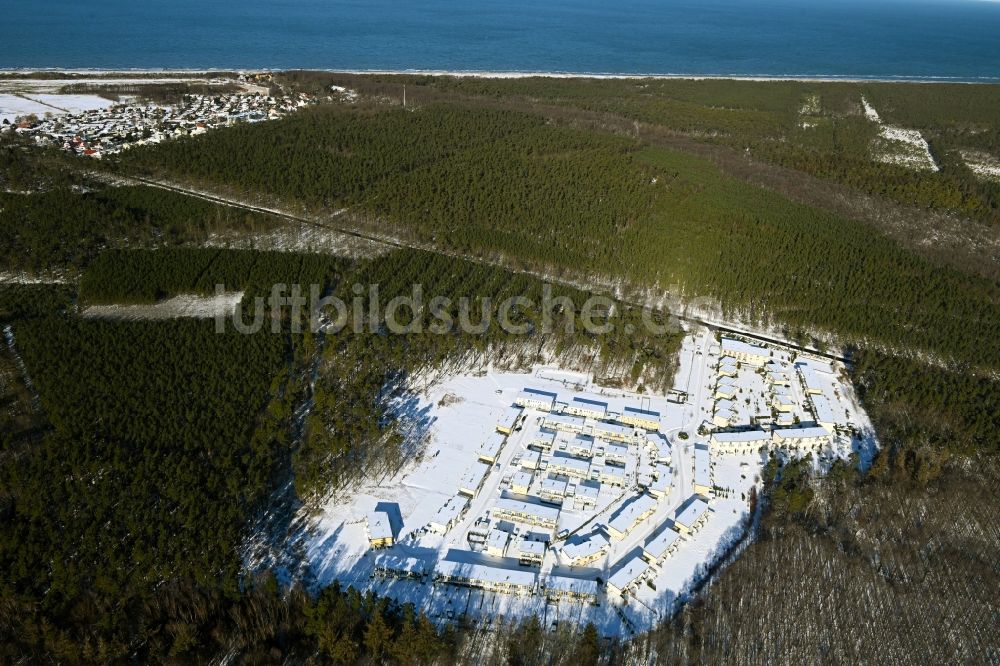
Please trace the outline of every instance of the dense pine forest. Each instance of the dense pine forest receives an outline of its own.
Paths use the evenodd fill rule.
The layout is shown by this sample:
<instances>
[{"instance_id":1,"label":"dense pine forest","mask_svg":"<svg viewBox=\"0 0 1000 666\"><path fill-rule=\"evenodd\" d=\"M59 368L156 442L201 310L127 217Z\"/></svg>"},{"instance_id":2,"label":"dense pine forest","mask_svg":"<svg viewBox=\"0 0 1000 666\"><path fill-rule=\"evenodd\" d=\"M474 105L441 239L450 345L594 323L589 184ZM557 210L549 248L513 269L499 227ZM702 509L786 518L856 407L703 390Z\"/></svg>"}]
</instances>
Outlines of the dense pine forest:
<instances>
[{"instance_id":1,"label":"dense pine forest","mask_svg":"<svg viewBox=\"0 0 1000 666\"><path fill-rule=\"evenodd\" d=\"M348 207L362 225L461 253L506 259L552 273L625 279L640 288L679 289L685 296L714 296L728 315L835 337L840 341L934 355L946 362L990 368L1000 367L1000 345L982 343L980 331L1000 318L1000 288L996 281L969 274L906 250L860 223L787 200L781 196L722 175L709 161L679 152L644 146L640 141L557 126L530 114L436 105L409 113L398 109L354 110L323 106L265 126L239 127L130 154L125 164L216 186L246 197L267 193L279 200L314 207Z\"/></svg>"},{"instance_id":2,"label":"dense pine forest","mask_svg":"<svg viewBox=\"0 0 1000 666\"><path fill-rule=\"evenodd\" d=\"M0 142L0 275L39 276L49 284L0 284L0 660L16 663L236 663L551 664L849 662L867 659L903 663L919 653L939 662L996 662L995 605L1000 347L992 334L1000 322L1000 270L905 238L871 222L884 212L942 215L987 237L997 229L1000 185L973 175L960 158L965 149L1000 154L1000 87L800 82L493 80L294 73L275 75L275 85L322 94L333 82L360 91L358 102L321 104L283 120L231 128L135 150L108 164L85 163L8 136ZM709 580L676 617L628 642L600 637L592 626L551 631L532 621L490 628L462 623L440 628L410 607L334 585L315 594L246 565L248 536L281 498L309 504L365 475L388 473L421 450L388 404L443 370L521 369L553 357L592 373L604 384L657 392L670 385L681 335L649 333L634 302L657 299L665 294L716 299L724 316L764 324L792 339L840 348L883 447L868 470L841 463L820 479L805 461L768 465L758 538ZM126 321L83 317L92 304L152 304L177 295L243 291L242 316L248 320L275 283L310 285L349 304L359 297L366 336L334 328L311 331L276 311L277 331L247 336L208 320ZM146 175L289 210L322 223L340 210L336 224L418 245L367 258L208 247L212 235L278 229L280 219L119 179ZM515 308L510 316L528 335L488 327L482 334L438 329L433 310L399 310L407 335L388 335L386 315L368 310L373 284L383 305L420 284L425 298L451 298L437 314L459 320L458 298L470 298L472 323L498 319L501 300L517 294L541 303L545 274L557 278L551 297L568 297L576 308L596 292L625 296L598 314L613 330L599 336L564 324L580 312L557 306L550 330L535 309ZM888 121L923 132L941 172L917 172L871 159L876 129L861 112L861 95ZM878 213L857 217L792 192L802 174L842 187ZM789 187L762 187L749 175L759 161L787 170ZM407 84L408 108L399 108L402 83Z\"/></svg>"}]
</instances>

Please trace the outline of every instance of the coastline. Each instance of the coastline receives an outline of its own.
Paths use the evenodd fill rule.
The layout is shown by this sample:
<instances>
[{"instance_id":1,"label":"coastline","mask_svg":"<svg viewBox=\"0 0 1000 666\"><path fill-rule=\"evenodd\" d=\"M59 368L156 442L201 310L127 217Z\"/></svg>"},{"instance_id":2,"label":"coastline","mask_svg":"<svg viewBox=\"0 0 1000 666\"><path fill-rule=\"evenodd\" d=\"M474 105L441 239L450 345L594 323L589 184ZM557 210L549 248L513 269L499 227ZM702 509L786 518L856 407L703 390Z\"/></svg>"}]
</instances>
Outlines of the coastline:
<instances>
[{"instance_id":1,"label":"coastline","mask_svg":"<svg viewBox=\"0 0 1000 666\"><path fill-rule=\"evenodd\" d=\"M226 73L248 74L293 71L309 71L335 74L385 76L416 76L495 79L547 78L554 79L644 80L721 80L763 82L877 83L892 83L993 85L1000 84L1000 77L945 77L826 75L792 74L783 75L759 74L614 73L600 72L525 71L392 69L272 68L196 68L192 69L160 68L83 69L45 68L0 68L0 80L33 80L31 75L48 78L61 73L71 77L99 77L106 78L136 76L160 76L169 77L192 76L211 76Z\"/></svg>"}]
</instances>

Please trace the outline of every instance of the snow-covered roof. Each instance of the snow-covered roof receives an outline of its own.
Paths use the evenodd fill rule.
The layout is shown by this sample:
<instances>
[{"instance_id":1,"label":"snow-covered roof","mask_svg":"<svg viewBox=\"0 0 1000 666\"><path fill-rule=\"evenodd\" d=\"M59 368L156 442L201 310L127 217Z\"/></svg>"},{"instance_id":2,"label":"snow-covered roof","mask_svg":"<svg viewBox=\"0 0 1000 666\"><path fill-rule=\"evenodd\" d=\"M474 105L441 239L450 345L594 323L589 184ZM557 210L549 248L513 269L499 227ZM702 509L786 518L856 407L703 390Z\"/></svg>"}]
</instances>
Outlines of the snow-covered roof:
<instances>
[{"instance_id":1,"label":"snow-covered roof","mask_svg":"<svg viewBox=\"0 0 1000 666\"><path fill-rule=\"evenodd\" d=\"M513 425L523 412L523 408L515 405L506 408L504 413L498 422L499 425L509 428L513 426Z\"/></svg>"},{"instance_id":2,"label":"snow-covered roof","mask_svg":"<svg viewBox=\"0 0 1000 666\"><path fill-rule=\"evenodd\" d=\"M601 486L600 482L591 480L580 481L577 485L575 493L577 497L581 497L590 498L596 500L599 495Z\"/></svg>"},{"instance_id":3,"label":"snow-covered roof","mask_svg":"<svg viewBox=\"0 0 1000 666\"><path fill-rule=\"evenodd\" d=\"M532 472L524 471L519 471L513 475L511 482L511 486L521 486L526 487L530 486L533 476Z\"/></svg>"},{"instance_id":4,"label":"snow-covered roof","mask_svg":"<svg viewBox=\"0 0 1000 666\"><path fill-rule=\"evenodd\" d=\"M818 391L822 392L826 387L826 383L812 367L803 363L799 363L795 365L800 371L804 383L808 390L813 391Z\"/></svg>"},{"instance_id":5,"label":"snow-covered roof","mask_svg":"<svg viewBox=\"0 0 1000 666\"><path fill-rule=\"evenodd\" d=\"M458 495L448 499L443 506L438 509L431 521L432 523L444 526L448 525L457 518L461 513L468 506L469 502L468 498Z\"/></svg>"},{"instance_id":6,"label":"snow-covered roof","mask_svg":"<svg viewBox=\"0 0 1000 666\"><path fill-rule=\"evenodd\" d=\"M547 578L545 584L545 588L569 594L596 596L598 589L596 580L570 577L554 574L550 574Z\"/></svg>"},{"instance_id":7,"label":"snow-covered roof","mask_svg":"<svg viewBox=\"0 0 1000 666\"><path fill-rule=\"evenodd\" d=\"M540 484L540 491L556 495L564 495L568 484L567 478L555 478L550 476L542 480Z\"/></svg>"},{"instance_id":8,"label":"snow-covered roof","mask_svg":"<svg viewBox=\"0 0 1000 666\"><path fill-rule=\"evenodd\" d=\"M477 461L468 469L460 483L459 489L464 490L474 490L479 488L491 468L491 464L480 461Z\"/></svg>"},{"instance_id":9,"label":"snow-covered roof","mask_svg":"<svg viewBox=\"0 0 1000 666\"><path fill-rule=\"evenodd\" d=\"M528 587L535 585L537 576L534 570L523 568L509 568L496 564L476 561L462 555L468 551L453 549L443 558L437 562L436 571L439 575L455 578Z\"/></svg>"},{"instance_id":10,"label":"snow-covered roof","mask_svg":"<svg viewBox=\"0 0 1000 666\"><path fill-rule=\"evenodd\" d=\"M520 554L543 555L546 547L544 542L522 538L516 542L516 546L517 552Z\"/></svg>"},{"instance_id":11,"label":"snow-covered roof","mask_svg":"<svg viewBox=\"0 0 1000 666\"><path fill-rule=\"evenodd\" d=\"M505 549L507 543L510 537L508 532L496 528L492 528L487 535L486 541L487 547L496 548L501 550Z\"/></svg>"},{"instance_id":12,"label":"snow-covered roof","mask_svg":"<svg viewBox=\"0 0 1000 666\"><path fill-rule=\"evenodd\" d=\"M829 400L823 395L813 395L811 399L814 417L817 423L835 423L837 419Z\"/></svg>"},{"instance_id":13,"label":"snow-covered roof","mask_svg":"<svg viewBox=\"0 0 1000 666\"><path fill-rule=\"evenodd\" d=\"M426 563L423 559L389 553L382 553L377 556L375 562L375 567L381 569L396 572L422 575L426 569Z\"/></svg>"},{"instance_id":14,"label":"snow-covered roof","mask_svg":"<svg viewBox=\"0 0 1000 666\"><path fill-rule=\"evenodd\" d=\"M574 470L583 475L588 473L591 465L590 461L581 459L564 452L557 451L553 454L549 464L550 467L554 466L570 470Z\"/></svg>"},{"instance_id":15,"label":"snow-covered roof","mask_svg":"<svg viewBox=\"0 0 1000 666\"><path fill-rule=\"evenodd\" d=\"M633 435L634 431L630 426L603 422L594 424L594 435L598 437L615 434L628 437Z\"/></svg>"},{"instance_id":16,"label":"snow-covered roof","mask_svg":"<svg viewBox=\"0 0 1000 666\"><path fill-rule=\"evenodd\" d=\"M517 397L535 401L549 401L553 402L558 398L557 393L529 387L524 387Z\"/></svg>"},{"instance_id":17,"label":"snow-covered roof","mask_svg":"<svg viewBox=\"0 0 1000 666\"><path fill-rule=\"evenodd\" d=\"M710 456L708 447L703 445L696 445L694 448L694 484L707 487L712 486L711 481Z\"/></svg>"},{"instance_id":18,"label":"snow-covered roof","mask_svg":"<svg viewBox=\"0 0 1000 666\"><path fill-rule=\"evenodd\" d=\"M559 509L553 506L522 501L512 498L500 498L495 502L494 507L495 511L534 516L544 520L555 521L558 519Z\"/></svg>"},{"instance_id":19,"label":"snow-covered roof","mask_svg":"<svg viewBox=\"0 0 1000 666\"><path fill-rule=\"evenodd\" d=\"M374 540L379 539L389 539L393 538L393 534L391 522L388 513L381 511L372 511L366 516L367 528L370 539Z\"/></svg>"},{"instance_id":20,"label":"snow-covered roof","mask_svg":"<svg viewBox=\"0 0 1000 666\"><path fill-rule=\"evenodd\" d=\"M610 542L602 533L595 531L583 537L580 536L574 537L566 542L562 549L563 554L572 561L590 557L609 547Z\"/></svg>"},{"instance_id":21,"label":"snow-covered roof","mask_svg":"<svg viewBox=\"0 0 1000 666\"><path fill-rule=\"evenodd\" d=\"M609 577L608 583L621 590L629 586L644 574L648 568L648 564L641 555L637 554L624 561L619 560L621 567Z\"/></svg>"},{"instance_id":22,"label":"snow-covered roof","mask_svg":"<svg viewBox=\"0 0 1000 666\"><path fill-rule=\"evenodd\" d=\"M657 500L649 495L644 493L635 496L624 503L610 518L608 522L608 526L622 533L629 531L634 524L644 515L654 510L657 504Z\"/></svg>"},{"instance_id":23,"label":"snow-covered roof","mask_svg":"<svg viewBox=\"0 0 1000 666\"><path fill-rule=\"evenodd\" d=\"M614 457L623 458L627 456L629 448L626 444L611 442L606 445L605 450L605 457Z\"/></svg>"},{"instance_id":24,"label":"snow-covered roof","mask_svg":"<svg viewBox=\"0 0 1000 666\"><path fill-rule=\"evenodd\" d=\"M769 442L771 438L770 434L761 430L747 430L749 431L731 432L716 432L712 434L713 440L719 443L758 443Z\"/></svg>"},{"instance_id":25,"label":"snow-covered roof","mask_svg":"<svg viewBox=\"0 0 1000 666\"><path fill-rule=\"evenodd\" d=\"M493 432L488 436L486 441L480 446L479 455L491 458L495 458L503 447L506 439L505 435L498 432Z\"/></svg>"},{"instance_id":26,"label":"snow-covered roof","mask_svg":"<svg viewBox=\"0 0 1000 666\"><path fill-rule=\"evenodd\" d=\"M635 407L625 406L623 411L626 415L630 415L653 419L660 419L660 413L656 411Z\"/></svg>"},{"instance_id":27,"label":"snow-covered roof","mask_svg":"<svg viewBox=\"0 0 1000 666\"><path fill-rule=\"evenodd\" d=\"M729 352L746 354L751 355L770 356L770 351L766 348L754 345L738 340L732 338L724 337L722 340L722 348L723 352Z\"/></svg>"},{"instance_id":28,"label":"snow-covered roof","mask_svg":"<svg viewBox=\"0 0 1000 666\"><path fill-rule=\"evenodd\" d=\"M576 406L607 410L608 406L608 403L579 396L574 396L571 401Z\"/></svg>"},{"instance_id":29,"label":"snow-covered roof","mask_svg":"<svg viewBox=\"0 0 1000 666\"><path fill-rule=\"evenodd\" d=\"M706 500L699 496L695 495L688 499L675 515L675 522L688 527L694 524L708 509L708 504Z\"/></svg>"},{"instance_id":30,"label":"snow-covered roof","mask_svg":"<svg viewBox=\"0 0 1000 666\"><path fill-rule=\"evenodd\" d=\"M793 428L777 429L773 430L775 438L779 437L783 439L808 439L822 437L827 437L831 434L826 429L818 426L809 426Z\"/></svg>"},{"instance_id":31,"label":"snow-covered roof","mask_svg":"<svg viewBox=\"0 0 1000 666\"><path fill-rule=\"evenodd\" d=\"M667 473L661 472L657 478L650 484L650 490L655 493L659 493L664 494L669 491L671 484L671 476Z\"/></svg>"},{"instance_id":32,"label":"snow-covered roof","mask_svg":"<svg viewBox=\"0 0 1000 666\"><path fill-rule=\"evenodd\" d=\"M565 426L574 429L582 429L586 421L584 417L567 414L547 414L542 422L547 425L551 424L556 427Z\"/></svg>"},{"instance_id":33,"label":"snow-covered roof","mask_svg":"<svg viewBox=\"0 0 1000 666\"><path fill-rule=\"evenodd\" d=\"M660 531L645 542L643 549L652 557L657 560L664 556L669 548L680 538L680 534L670 527L664 527Z\"/></svg>"}]
</instances>

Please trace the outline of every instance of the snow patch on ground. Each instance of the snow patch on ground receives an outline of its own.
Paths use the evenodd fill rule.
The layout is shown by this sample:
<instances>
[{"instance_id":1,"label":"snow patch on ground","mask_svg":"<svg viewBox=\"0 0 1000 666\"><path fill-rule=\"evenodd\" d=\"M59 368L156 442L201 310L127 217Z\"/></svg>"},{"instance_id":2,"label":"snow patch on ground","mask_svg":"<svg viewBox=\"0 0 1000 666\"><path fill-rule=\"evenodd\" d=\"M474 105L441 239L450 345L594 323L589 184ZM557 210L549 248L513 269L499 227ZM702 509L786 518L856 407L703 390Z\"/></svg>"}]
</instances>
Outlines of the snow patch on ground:
<instances>
[{"instance_id":1,"label":"snow patch on ground","mask_svg":"<svg viewBox=\"0 0 1000 666\"><path fill-rule=\"evenodd\" d=\"M866 118L879 126L879 138L872 143L872 150L876 159L884 163L900 165L915 170L928 170L934 172L939 171L939 167L934 160L927 142L919 131L886 124L882 120L877 112L863 96L862 101Z\"/></svg>"},{"instance_id":2,"label":"snow patch on ground","mask_svg":"<svg viewBox=\"0 0 1000 666\"><path fill-rule=\"evenodd\" d=\"M962 150L961 156L967 167L974 173L981 178L1000 182L1000 159L982 151L966 150Z\"/></svg>"},{"instance_id":3,"label":"snow patch on ground","mask_svg":"<svg viewBox=\"0 0 1000 666\"><path fill-rule=\"evenodd\" d=\"M228 316L234 312L236 307L242 300L244 291L226 292L220 295L205 296L189 294L180 295L152 304L129 304L93 305L85 307L81 313L82 317L97 319L141 320L152 320L186 318L210 318L220 315Z\"/></svg>"}]
</instances>

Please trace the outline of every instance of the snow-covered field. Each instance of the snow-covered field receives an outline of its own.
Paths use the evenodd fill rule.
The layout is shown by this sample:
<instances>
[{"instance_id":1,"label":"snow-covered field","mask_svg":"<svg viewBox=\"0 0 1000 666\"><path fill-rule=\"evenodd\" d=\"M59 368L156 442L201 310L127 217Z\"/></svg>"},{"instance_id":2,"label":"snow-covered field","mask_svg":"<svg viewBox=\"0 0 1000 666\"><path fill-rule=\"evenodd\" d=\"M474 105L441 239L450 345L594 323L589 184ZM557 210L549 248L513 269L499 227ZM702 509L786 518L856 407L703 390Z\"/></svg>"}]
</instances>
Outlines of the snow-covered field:
<instances>
[{"instance_id":1,"label":"snow-covered field","mask_svg":"<svg viewBox=\"0 0 1000 666\"><path fill-rule=\"evenodd\" d=\"M879 126L880 137L871 146L876 159L885 163L901 165L915 170L927 170L937 172L939 168L932 155L928 144L919 131L883 123L879 115L863 96L862 101L866 118Z\"/></svg>"},{"instance_id":2,"label":"snow-covered field","mask_svg":"<svg viewBox=\"0 0 1000 666\"><path fill-rule=\"evenodd\" d=\"M188 294L179 295L153 304L103 305L89 305L80 312L83 317L98 319L144 320L186 318L210 318L220 315L231 315L243 297L243 291L207 296Z\"/></svg>"},{"instance_id":3,"label":"snow-covered field","mask_svg":"<svg viewBox=\"0 0 1000 666\"><path fill-rule=\"evenodd\" d=\"M102 109L112 106L113 102L97 95L77 94L27 93L20 94L5 93L0 93L0 123L6 120L12 123L17 118L32 114L42 118L45 114L57 115Z\"/></svg>"},{"instance_id":4,"label":"snow-covered field","mask_svg":"<svg viewBox=\"0 0 1000 666\"><path fill-rule=\"evenodd\" d=\"M488 623L498 616L514 618L536 613L544 623L593 621L605 635L621 635L648 628L669 614L704 580L709 566L724 557L746 534L749 495L771 450L793 456L812 453L818 468L860 449L865 458L874 444L869 423L836 369L823 359L796 357L789 349L768 348L770 372L745 361L724 378L719 376L720 344L715 335L702 327L685 338L672 397L634 394L595 385L588 376L551 367L536 367L528 374L496 372L445 377L400 404L398 416L417 425L422 450L392 477L369 480L330 500L317 515L299 516L307 526L298 543L307 563L306 578L319 587L336 581L410 602L441 623L463 615ZM791 425L811 426L812 395L821 394L831 405L822 418L836 420L824 433L826 444L771 444L734 454L712 443L719 380L733 384L744 407L728 430L747 430L750 411L765 411L769 422L776 378L788 374ZM606 403L599 413L562 421L559 428L583 428L593 439L542 427L584 405L580 399ZM528 403L520 413L515 407L526 387L556 394L554 413ZM634 424L618 430L628 406L651 412L659 432ZM556 597L553 587L574 586L581 598ZM497 432L514 414L521 417L509 436ZM511 517L512 505L540 520ZM376 538L387 538L393 546L372 548ZM810 387L796 369L807 368ZM519 593L496 589L513 583ZM541 563L525 565L535 551ZM705 503L703 515L688 513ZM770 434L771 423L755 426ZM625 444L611 441L617 431ZM657 542L673 544L657 551Z\"/></svg>"}]
</instances>

